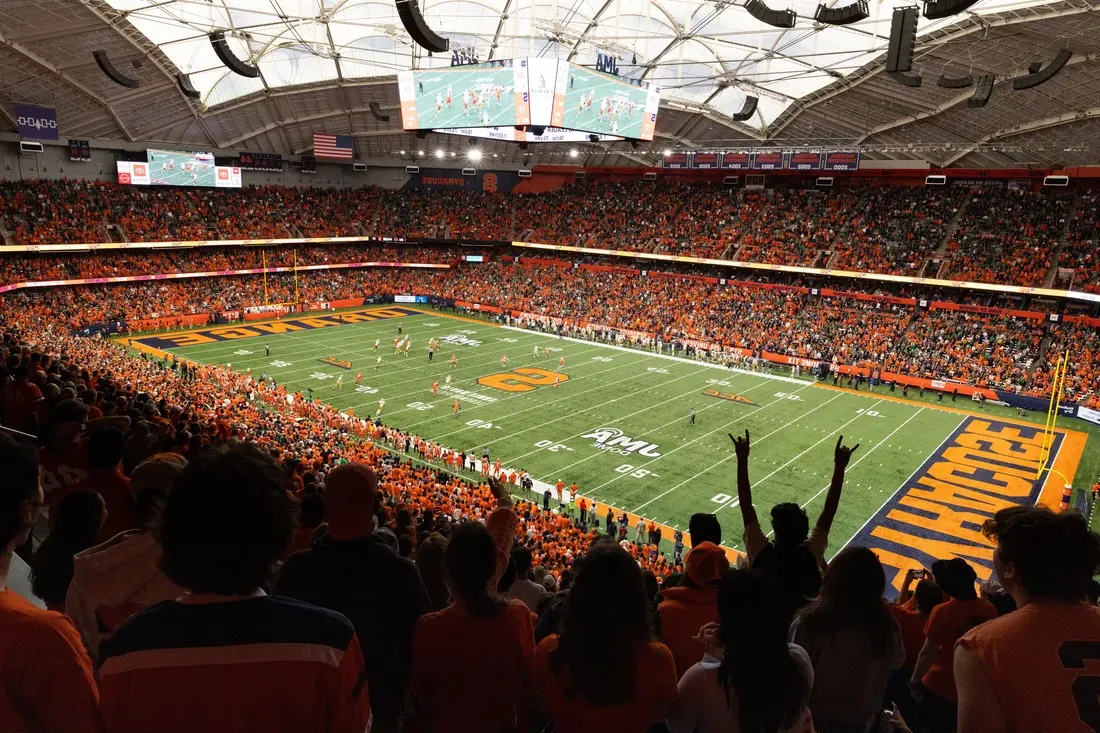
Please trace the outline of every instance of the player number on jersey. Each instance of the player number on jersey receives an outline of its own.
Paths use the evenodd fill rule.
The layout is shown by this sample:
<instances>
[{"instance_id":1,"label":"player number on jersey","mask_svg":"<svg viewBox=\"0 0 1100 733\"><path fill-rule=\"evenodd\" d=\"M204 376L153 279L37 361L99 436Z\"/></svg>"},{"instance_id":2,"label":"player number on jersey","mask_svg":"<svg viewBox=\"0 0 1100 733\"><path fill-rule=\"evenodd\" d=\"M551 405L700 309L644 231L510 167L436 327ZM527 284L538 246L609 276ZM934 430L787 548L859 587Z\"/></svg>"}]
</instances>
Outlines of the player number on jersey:
<instances>
[{"instance_id":1,"label":"player number on jersey","mask_svg":"<svg viewBox=\"0 0 1100 733\"><path fill-rule=\"evenodd\" d=\"M535 443L535 446L539 448L544 448L550 452L572 451L573 449L565 445L548 440L542 440Z\"/></svg>"},{"instance_id":2,"label":"player number on jersey","mask_svg":"<svg viewBox=\"0 0 1100 733\"><path fill-rule=\"evenodd\" d=\"M795 401L801 401L802 398L798 395L794 394L790 394L782 392L778 392L774 394L774 396L781 399L785 399Z\"/></svg>"},{"instance_id":3,"label":"player number on jersey","mask_svg":"<svg viewBox=\"0 0 1100 733\"><path fill-rule=\"evenodd\" d=\"M407 408L420 411L424 411L432 409L432 405L417 401L417 402L408 403Z\"/></svg>"},{"instance_id":4,"label":"player number on jersey","mask_svg":"<svg viewBox=\"0 0 1100 733\"><path fill-rule=\"evenodd\" d=\"M636 478L659 477L659 475L643 468L635 468L635 466L628 464L624 464L614 469L616 473L627 474L632 477Z\"/></svg>"}]
</instances>

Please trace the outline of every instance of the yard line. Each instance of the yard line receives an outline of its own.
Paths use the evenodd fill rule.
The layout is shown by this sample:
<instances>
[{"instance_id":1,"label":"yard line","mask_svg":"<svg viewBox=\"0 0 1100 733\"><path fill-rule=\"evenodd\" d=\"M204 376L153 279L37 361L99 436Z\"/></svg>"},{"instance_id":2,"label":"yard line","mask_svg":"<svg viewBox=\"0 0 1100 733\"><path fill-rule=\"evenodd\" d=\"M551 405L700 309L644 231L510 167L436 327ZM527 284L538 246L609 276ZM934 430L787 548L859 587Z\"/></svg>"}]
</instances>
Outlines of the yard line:
<instances>
[{"instance_id":1,"label":"yard line","mask_svg":"<svg viewBox=\"0 0 1100 733\"><path fill-rule=\"evenodd\" d=\"M841 551L848 546L855 537L859 535L874 518L883 507L893 499L897 494L921 469L927 459L924 460L914 470L898 487L894 492L888 495L880 507L872 513L864 523L844 544L840 549ZM962 418L955 428L949 431L945 437L941 442L929 455L935 455L951 438L958 429L969 417L968 415Z\"/></svg>"},{"instance_id":2,"label":"yard line","mask_svg":"<svg viewBox=\"0 0 1100 733\"><path fill-rule=\"evenodd\" d=\"M853 418L841 426L833 430L822 438L806 449L784 463L763 478L753 483L754 489L822 443L828 441L835 435L841 434L846 427L860 418L865 416L865 411L861 411ZM721 506L714 512L716 513L722 509L739 505L739 499L734 498ZM883 401L880 399L868 409L872 409ZM869 450L863 457L870 454ZM724 462L728 457L719 462ZM857 464L852 464L853 468Z\"/></svg>"},{"instance_id":3,"label":"yard line","mask_svg":"<svg viewBox=\"0 0 1100 733\"><path fill-rule=\"evenodd\" d=\"M762 440L789 427L808 415L829 404L840 396L838 395L804 412L761 438ZM727 429L731 425L775 404L784 401L788 398L783 397L758 408L743 416L703 435L694 440L698 440L719 431ZM646 502L633 511L636 512L669 494L692 480L701 474L697 474L691 478L678 484ZM735 455L731 454L706 469L703 473L712 469ZM618 476L596 488L601 488L623 477ZM660 459L653 459L640 467L644 467ZM672 452L691 444L689 443L675 448ZM801 389L791 393L796 395ZM810 387L812 383L803 388Z\"/></svg>"},{"instance_id":4,"label":"yard line","mask_svg":"<svg viewBox=\"0 0 1100 733\"><path fill-rule=\"evenodd\" d=\"M657 403L649 405L641 409L623 416L619 416L616 420L624 420L640 413L650 411L654 407L675 400L679 400L690 394L694 394L697 388L693 388L692 390L679 394ZM599 451L589 456L566 466L558 468L557 473L559 474L563 471L602 455L607 454ZM540 448L514 457L510 457L507 462L512 463L520 459L543 450L543 448ZM602 407L634 395L628 394L600 404L598 407ZM559 418L532 427L520 432L542 427L571 415L566 415ZM673 423L682 421L683 417L675 420L646 432L642 437L659 429ZM764 385L766 381L759 384L748 387L743 392L747 392ZM585 433L581 432L567 437L560 440L567 440L579 437ZM698 376L697 372L674 379L670 381L677 381L688 376ZM547 475L535 480L543 481L551 476ZM707 407L699 410L700 413L709 408ZM716 403L710 407L717 406L721 403Z\"/></svg>"},{"instance_id":5,"label":"yard line","mask_svg":"<svg viewBox=\"0 0 1100 733\"><path fill-rule=\"evenodd\" d=\"M501 416L501 419L514 415L561 401L634 378L640 375L633 375L610 383L601 384L589 389L572 395L568 395L560 399ZM587 379L628 366L640 364L647 360L643 358L639 360L602 369L593 373L571 378L568 382L578 382L583 379ZM495 402L471 405L463 409L469 410L498 405L507 400L521 397L530 396L530 392L521 392L497 399ZM406 431L411 427L450 417L450 415L441 415L412 423L401 428ZM387 413L387 417L406 411L412 408L404 408L395 412ZM458 430L444 435L451 435L464 430ZM482 390L481 393L489 393ZM352 409L358 406L353 405ZM372 403L362 403L368 405Z\"/></svg>"},{"instance_id":6,"label":"yard line","mask_svg":"<svg viewBox=\"0 0 1100 733\"><path fill-rule=\"evenodd\" d=\"M559 399L554 400L547 403L543 403L511 413L502 416L498 419L503 419L535 409L540 409L561 402L569 400L592 391L598 390L642 376L646 376L648 372L644 372L630 376L614 382L598 385L597 386L572 395L568 395ZM572 414L566 414L554 419L546 421L522 430L516 431L511 431L506 435L487 443L479 443L478 446L486 446L508 439L524 432L530 431L572 416ZM668 384L692 376L697 376L696 371L683 375L672 380L667 381L663 384ZM612 400L600 404L600 407L634 395L628 393ZM463 432L471 428L464 428L459 430L448 433L441 437ZM630 363L635 364L640 364L652 357L652 354L640 360ZM683 394L690 394L694 392L696 388L692 388L692 390ZM525 396L530 393L523 393L513 396ZM680 395L669 399L677 399L685 395ZM510 458L509 463L517 459ZM610 369L603 371L612 371ZM596 375L587 375L591 377ZM532 453L538 451L530 451ZM523 455L529 455L529 453ZM499 402L494 404L499 404Z\"/></svg>"}]
</instances>

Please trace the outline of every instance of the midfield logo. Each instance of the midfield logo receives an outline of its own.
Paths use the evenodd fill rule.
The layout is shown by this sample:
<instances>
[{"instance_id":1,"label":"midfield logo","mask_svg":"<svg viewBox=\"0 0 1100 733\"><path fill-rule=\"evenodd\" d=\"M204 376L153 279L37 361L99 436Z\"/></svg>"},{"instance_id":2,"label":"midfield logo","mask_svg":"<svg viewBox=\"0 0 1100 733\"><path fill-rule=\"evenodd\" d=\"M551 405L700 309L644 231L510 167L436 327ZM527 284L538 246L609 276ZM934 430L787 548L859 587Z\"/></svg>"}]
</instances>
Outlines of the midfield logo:
<instances>
[{"instance_id":1,"label":"midfield logo","mask_svg":"<svg viewBox=\"0 0 1100 733\"><path fill-rule=\"evenodd\" d=\"M611 427L599 427L581 437L586 439L590 438L594 440L592 445L597 448L621 455L629 455L636 454L651 458L660 458L663 454L659 452L659 445L642 440L635 440L628 437L619 429Z\"/></svg>"}]
</instances>

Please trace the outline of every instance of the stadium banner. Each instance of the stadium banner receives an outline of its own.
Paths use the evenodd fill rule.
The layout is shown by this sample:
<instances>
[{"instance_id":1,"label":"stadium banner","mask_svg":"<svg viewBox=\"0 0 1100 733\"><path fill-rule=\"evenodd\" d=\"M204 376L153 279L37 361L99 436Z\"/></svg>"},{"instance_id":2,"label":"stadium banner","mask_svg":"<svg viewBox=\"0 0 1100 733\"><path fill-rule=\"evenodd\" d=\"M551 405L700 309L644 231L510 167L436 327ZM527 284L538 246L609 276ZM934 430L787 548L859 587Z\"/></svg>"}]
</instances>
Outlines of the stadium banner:
<instances>
[{"instance_id":1,"label":"stadium banner","mask_svg":"<svg viewBox=\"0 0 1100 733\"><path fill-rule=\"evenodd\" d=\"M1040 413L1046 413L1050 406L1050 400L1049 395L1036 397L1003 390L996 390L999 399L1009 406ZM1075 417L1077 413L1077 403L1065 401L1059 405L1059 417Z\"/></svg>"},{"instance_id":2,"label":"stadium banner","mask_svg":"<svg viewBox=\"0 0 1100 733\"><path fill-rule=\"evenodd\" d=\"M456 300L454 304L456 307L465 308L472 311L485 312L496 314L499 314L503 312L500 308L493 306L467 302Z\"/></svg>"},{"instance_id":3,"label":"stadium banner","mask_svg":"<svg viewBox=\"0 0 1100 733\"><path fill-rule=\"evenodd\" d=\"M1095 410L1084 406L1077 406L1076 417L1094 424L1100 425L1100 411Z\"/></svg>"},{"instance_id":4,"label":"stadium banner","mask_svg":"<svg viewBox=\"0 0 1100 733\"><path fill-rule=\"evenodd\" d=\"M365 298L360 297L358 298L350 298L333 300L330 303L331 308L335 310L363 305L365 301Z\"/></svg>"},{"instance_id":5,"label":"stadium banner","mask_svg":"<svg viewBox=\"0 0 1100 733\"><path fill-rule=\"evenodd\" d=\"M688 153L673 153L663 156L663 169L686 169L691 167L692 154Z\"/></svg>"},{"instance_id":6,"label":"stadium banner","mask_svg":"<svg viewBox=\"0 0 1100 733\"><path fill-rule=\"evenodd\" d=\"M697 152L693 154L691 161L691 168L699 170L712 170L720 168L722 153L701 153Z\"/></svg>"},{"instance_id":7,"label":"stadium banner","mask_svg":"<svg viewBox=\"0 0 1100 733\"><path fill-rule=\"evenodd\" d=\"M17 126L20 137L41 140L59 140L59 132L56 109L36 105L17 103L14 108Z\"/></svg>"},{"instance_id":8,"label":"stadium banner","mask_svg":"<svg viewBox=\"0 0 1100 733\"><path fill-rule=\"evenodd\" d=\"M936 560L960 556L973 566L981 580L988 579L993 572L993 544L980 532L981 523L1002 508L1033 505L1038 500L1047 476L1037 480L1044 437L1043 427L968 416L900 487L852 540L852 544L873 549L887 570L889 599L895 599L908 570L927 568ZM1044 467L1052 468L1066 434L1057 431Z\"/></svg>"},{"instance_id":9,"label":"stadium banner","mask_svg":"<svg viewBox=\"0 0 1100 733\"><path fill-rule=\"evenodd\" d=\"M402 188L413 190L460 190L493 193L497 192L510 193L519 182L517 171L495 171L477 170L476 175L464 176L459 169L422 168L419 173L410 175Z\"/></svg>"},{"instance_id":10,"label":"stadium banner","mask_svg":"<svg viewBox=\"0 0 1100 733\"><path fill-rule=\"evenodd\" d=\"M860 151L827 151L824 155L824 162L823 166L824 170L837 172L840 171L855 171L859 169L860 157Z\"/></svg>"},{"instance_id":11,"label":"stadium banner","mask_svg":"<svg viewBox=\"0 0 1100 733\"><path fill-rule=\"evenodd\" d=\"M275 306L264 306L268 310L261 311L243 312L243 321L264 320L269 319L273 316L279 318L289 313L293 310L290 304Z\"/></svg>"},{"instance_id":12,"label":"stadium banner","mask_svg":"<svg viewBox=\"0 0 1100 733\"><path fill-rule=\"evenodd\" d=\"M720 168L727 170L749 170L752 166L752 154L745 152L726 152L721 155Z\"/></svg>"},{"instance_id":13,"label":"stadium banner","mask_svg":"<svg viewBox=\"0 0 1100 733\"><path fill-rule=\"evenodd\" d=\"M787 154L788 165L788 169L796 171L814 171L821 170L822 164L822 153L819 151L792 151Z\"/></svg>"},{"instance_id":14,"label":"stadium banner","mask_svg":"<svg viewBox=\"0 0 1100 733\"><path fill-rule=\"evenodd\" d=\"M784 164L786 153L779 151L768 151L766 152L756 152L752 153L752 157L751 168L755 170L779 170L784 168Z\"/></svg>"}]
</instances>

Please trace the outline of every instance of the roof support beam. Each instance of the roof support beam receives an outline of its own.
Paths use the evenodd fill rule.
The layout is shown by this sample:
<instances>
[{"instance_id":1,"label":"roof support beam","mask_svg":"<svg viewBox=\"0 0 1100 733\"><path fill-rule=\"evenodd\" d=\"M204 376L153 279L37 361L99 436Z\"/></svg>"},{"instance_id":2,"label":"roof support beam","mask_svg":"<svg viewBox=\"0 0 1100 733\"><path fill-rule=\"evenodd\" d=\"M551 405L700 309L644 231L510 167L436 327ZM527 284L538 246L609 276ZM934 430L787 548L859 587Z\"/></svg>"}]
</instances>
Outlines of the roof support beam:
<instances>
[{"instance_id":1,"label":"roof support beam","mask_svg":"<svg viewBox=\"0 0 1100 733\"><path fill-rule=\"evenodd\" d=\"M964 149L943 160L942 167L946 167L970 153L979 147L988 143L1042 130L1049 129L1072 123L1091 119L1100 118L1100 107L1094 107L1082 111L1067 113L999 130L976 141L967 145Z\"/></svg>"},{"instance_id":2,"label":"roof support beam","mask_svg":"<svg viewBox=\"0 0 1100 733\"><path fill-rule=\"evenodd\" d=\"M605 0L577 39L567 59L569 61L573 61L578 54L581 46L587 39L590 32L599 25L599 21L603 14L611 5L613 0Z\"/></svg>"},{"instance_id":3,"label":"roof support beam","mask_svg":"<svg viewBox=\"0 0 1100 733\"><path fill-rule=\"evenodd\" d=\"M96 93L59 70L47 61L25 47L0 35L0 44L4 45L42 69L49 74L55 76L69 86L87 97L104 110L111 118L116 126L128 142L133 142L134 138L111 106Z\"/></svg>"}]
</instances>

